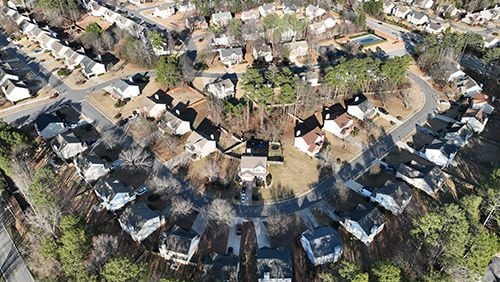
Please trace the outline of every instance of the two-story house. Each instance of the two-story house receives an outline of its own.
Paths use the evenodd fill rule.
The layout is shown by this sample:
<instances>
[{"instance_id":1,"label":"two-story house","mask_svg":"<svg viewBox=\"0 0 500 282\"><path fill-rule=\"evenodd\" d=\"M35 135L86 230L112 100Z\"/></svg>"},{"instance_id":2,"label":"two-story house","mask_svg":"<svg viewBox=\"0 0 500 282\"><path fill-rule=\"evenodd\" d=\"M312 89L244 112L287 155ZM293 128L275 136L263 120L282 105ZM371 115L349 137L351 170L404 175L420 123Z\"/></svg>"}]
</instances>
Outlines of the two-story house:
<instances>
[{"instance_id":1,"label":"two-story house","mask_svg":"<svg viewBox=\"0 0 500 282\"><path fill-rule=\"evenodd\" d=\"M339 235L331 226L324 226L304 231L300 238L301 245L306 253L309 260L314 266L322 265L328 263L333 263L339 260L343 252L343 246Z\"/></svg>"},{"instance_id":2,"label":"two-story house","mask_svg":"<svg viewBox=\"0 0 500 282\"><path fill-rule=\"evenodd\" d=\"M176 225L174 225L171 229L166 232L162 234L160 241L159 250L161 256L167 260L171 260L177 263L184 264L188 264L191 260L198 247L200 239L200 235L192 230L187 230L183 229Z\"/></svg>"},{"instance_id":3,"label":"two-story house","mask_svg":"<svg viewBox=\"0 0 500 282\"><path fill-rule=\"evenodd\" d=\"M372 192L371 197L372 202L376 202L387 210L391 211L393 214L397 215L401 214L412 199L412 195L409 186L405 183L400 181L394 182L390 180L387 180L382 187L375 188Z\"/></svg>"},{"instance_id":4,"label":"two-story house","mask_svg":"<svg viewBox=\"0 0 500 282\"><path fill-rule=\"evenodd\" d=\"M366 245L369 246L374 239L376 235L382 231L385 225L386 220L383 214L376 208L370 204L364 205L359 205L351 212L345 216L343 221L339 222L343 227L354 236L361 241Z\"/></svg>"},{"instance_id":5,"label":"two-story house","mask_svg":"<svg viewBox=\"0 0 500 282\"><path fill-rule=\"evenodd\" d=\"M130 202L136 199L136 195L135 190L132 186L126 186L122 184L119 180L108 178L100 178L96 183L93 188L95 193L101 202L101 206L107 210L111 211L115 211L120 209Z\"/></svg>"},{"instance_id":6,"label":"two-story house","mask_svg":"<svg viewBox=\"0 0 500 282\"><path fill-rule=\"evenodd\" d=\"M141 202L133 204L127 207L119 218L118 220L122 229L130 235L134 241L142 241L158 229L164 224L164 221L159 213L150 209L145 203Z\"/></svg>"}]
</instances>

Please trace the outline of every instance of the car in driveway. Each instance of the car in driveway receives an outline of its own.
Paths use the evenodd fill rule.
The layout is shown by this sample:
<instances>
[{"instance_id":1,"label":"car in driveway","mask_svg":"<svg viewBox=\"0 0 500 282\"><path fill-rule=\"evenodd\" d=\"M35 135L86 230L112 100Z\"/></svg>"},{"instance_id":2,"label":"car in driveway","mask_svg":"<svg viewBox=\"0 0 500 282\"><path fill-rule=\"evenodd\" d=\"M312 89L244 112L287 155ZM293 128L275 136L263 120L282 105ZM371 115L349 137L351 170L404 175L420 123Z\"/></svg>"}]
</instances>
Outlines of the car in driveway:
<instances>
[{"instance_id":1,"label":"car in driveway","mask_svg":"<svg viewBox=\"0 0 500 282\"><path fill-rule=\"evenodd\" d=\"M386 115L387 115L390 113L382 107L378 107L378 111Z\"/></svg>"},{"instance_id":2,"label":"car in driveway","mask_svg":"<svg viewBox=\"0 0 500 282\"><path fill-rule=\"evenodd\" d=\"M236 227L236 235L241 236L242 234L242 224L237 224Z\"/></svg>"}]
</instances>

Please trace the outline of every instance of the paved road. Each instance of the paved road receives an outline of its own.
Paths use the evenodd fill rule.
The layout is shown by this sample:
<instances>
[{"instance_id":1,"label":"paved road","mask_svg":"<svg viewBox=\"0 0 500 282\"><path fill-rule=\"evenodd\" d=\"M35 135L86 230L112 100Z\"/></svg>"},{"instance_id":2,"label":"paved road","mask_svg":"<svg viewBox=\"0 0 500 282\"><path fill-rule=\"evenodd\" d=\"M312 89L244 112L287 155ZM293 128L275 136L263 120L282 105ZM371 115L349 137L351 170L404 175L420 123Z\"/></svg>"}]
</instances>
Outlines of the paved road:
<instances>
[{"instance_id":1,"label":"paved road","mask_svg":"<svg viewBox=\"0 0 500 282\"><path fill-rule=\"evenodd\" d=\"M8 282L30 282L34 280L31 274L25 264L15 245L11 239L4 226L1 222L0 224L0 269L4 278ZM0 221L1 219L1 213L0 215Z\"/></svg>"}]
</instances>

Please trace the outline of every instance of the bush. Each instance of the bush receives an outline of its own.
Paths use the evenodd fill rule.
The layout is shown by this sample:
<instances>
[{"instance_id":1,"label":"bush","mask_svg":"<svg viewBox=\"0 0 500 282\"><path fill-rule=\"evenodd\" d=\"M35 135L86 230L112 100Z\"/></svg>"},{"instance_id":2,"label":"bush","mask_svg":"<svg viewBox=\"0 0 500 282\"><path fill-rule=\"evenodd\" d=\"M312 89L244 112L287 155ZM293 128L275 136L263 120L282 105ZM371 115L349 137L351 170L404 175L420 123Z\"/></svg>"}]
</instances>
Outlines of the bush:
<instances>
[{"instance_id":1,"label":"bush","mask_svg":"<svg viewBox=\"0 0 500 282\"><path fill-rule=\"evenodd\" d=\"M71 71L65 68L60 68L59 70L58 68L57 75L61 77L65 77L71 74Z\"/></svg>"},{"instance_id":2,"label":"bush","mask_svg":"<svg viewBox=\"0 0 500 282\"><path fill-rule=\"evenodd\" d=\"M207 70L209 68L207 64L203 62L199 62L195 64L194 67L195 70Z\"/></svg>"},{"instance_id":3,"label":"bush","mask_svg":"<svg viewBox=\"0 0 500 282\"><path fill-rule=\"evenodd\" d=\"M124 99L126 100L119 100L115 103L114 107L115 105L115 108L119 108L125 106L127 104L128 100Z\"/></svg>"},{"instance_id":4,"label":"bush","mask_svg":"<svg viewBox=\"0 0 500 282\"><path fill-rule=\"evenodd\" d=\"M116 119L120 119L122 117L122 113L119 113L115 115L114 118Z\"/></svg>"}]
</instances>

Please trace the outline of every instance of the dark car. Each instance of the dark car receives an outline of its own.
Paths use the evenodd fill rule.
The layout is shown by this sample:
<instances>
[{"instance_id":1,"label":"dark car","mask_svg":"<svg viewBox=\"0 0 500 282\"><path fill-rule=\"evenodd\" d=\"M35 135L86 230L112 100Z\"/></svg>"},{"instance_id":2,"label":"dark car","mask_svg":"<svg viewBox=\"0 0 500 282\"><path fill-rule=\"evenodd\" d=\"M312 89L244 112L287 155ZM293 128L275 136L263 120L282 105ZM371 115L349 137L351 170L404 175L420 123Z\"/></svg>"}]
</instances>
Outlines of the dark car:
<instances>
[{"instance_id":1,"label":"dark car","mask_svg":"<svg viewBox=\"0 0 500 282\"><path fill-rule=\"evenodd\" d=\"M378 107L378 111L384 114L388 115L389 114L387 110L386 110L382 107Z\"/></svg>"},{"instance_id":2,"label":"dark car","mask_svg":"<svg viewBox=\"0 0 500 282\"><path fill-rule=\"evenodd\" d=\"M236 229L236 235L240 236L241 234L242 236L242 226L241 224L237 224Z\"/></svg>"}]
</instances>

